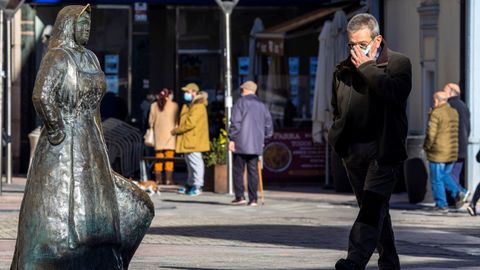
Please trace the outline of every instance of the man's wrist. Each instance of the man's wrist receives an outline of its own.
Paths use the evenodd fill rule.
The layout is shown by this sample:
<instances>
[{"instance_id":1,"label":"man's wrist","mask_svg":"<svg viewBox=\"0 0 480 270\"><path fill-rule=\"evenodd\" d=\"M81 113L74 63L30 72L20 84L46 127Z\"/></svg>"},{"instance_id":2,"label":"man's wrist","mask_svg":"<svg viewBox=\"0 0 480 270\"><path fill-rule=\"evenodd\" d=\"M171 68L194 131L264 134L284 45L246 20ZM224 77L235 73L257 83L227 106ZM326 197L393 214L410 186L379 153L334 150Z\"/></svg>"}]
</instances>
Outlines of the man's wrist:
<instances>
[{"instance_id":1,"label":"man's wrist","mask_svg":"<svg viewBox=\"0 0 480 270\"><path fill-rule=\"evenodd\" d=\"M365 68L370 65L375 64L375 60L371 60L367 61L363 63L358 66L358 70L364 69Z\"/></svg>"}]
</instances>

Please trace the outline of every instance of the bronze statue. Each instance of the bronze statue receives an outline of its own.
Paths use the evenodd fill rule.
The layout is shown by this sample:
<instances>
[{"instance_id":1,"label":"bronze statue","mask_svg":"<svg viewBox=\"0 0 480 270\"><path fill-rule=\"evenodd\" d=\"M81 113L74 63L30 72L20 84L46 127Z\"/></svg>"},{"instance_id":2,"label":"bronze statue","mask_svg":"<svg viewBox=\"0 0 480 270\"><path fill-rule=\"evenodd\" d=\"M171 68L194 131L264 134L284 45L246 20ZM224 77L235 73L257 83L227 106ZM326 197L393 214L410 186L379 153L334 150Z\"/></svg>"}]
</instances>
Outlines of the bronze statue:
<instances>
[{"instance_id":1,"label":"bronze statue","mask_svg":"<svg viewBox=\"0 0 480 270\"><path fill-rule=\"evenodd\" d=\"M11 269L86 269L127 269L130 261L147 230L154 216L154 207L147 194L140 190L132 183L115 173L111 169L103 136L99 114L99 105L106 88L105 76L94 53L84 47L89 38L90 28L90 6L74 6L64 7L58 14L46 54L43 59L37 77L33 93L33 103L44 124L29 172L24 196L20 212L17 242Z\"/></svg>"}]
</instances>

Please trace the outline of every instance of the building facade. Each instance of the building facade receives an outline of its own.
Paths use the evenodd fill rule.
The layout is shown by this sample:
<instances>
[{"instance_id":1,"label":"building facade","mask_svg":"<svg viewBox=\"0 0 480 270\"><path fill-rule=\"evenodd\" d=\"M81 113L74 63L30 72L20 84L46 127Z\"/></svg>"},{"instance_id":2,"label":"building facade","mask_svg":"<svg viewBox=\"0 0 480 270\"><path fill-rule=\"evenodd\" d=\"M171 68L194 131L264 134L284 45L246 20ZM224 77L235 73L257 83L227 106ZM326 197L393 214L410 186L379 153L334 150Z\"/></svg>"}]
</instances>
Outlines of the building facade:
<instances>
[{"instance_id":1,"label":"building facade","mask_svg":"<svg viewBox=\"0 0 480 270\"><path fill-rule=\"evenodd\" d=\"M210 136L215 136L223 125L224 107L224 27L223 14L214 1L166 1L160 0L137 3L133 1L106 1L88 1L93 4L91 38L87 47L95 52L107 76L108 91L102 103L102 117L116 117L128 122L142 130L145 129L145 113L141 108L148 94L155 94L165 87L174 90L176 100L182 103L180 87L190 82L197 82L209 95ZM302 143L312 140L308 137L313 100L313 91L318 50L318 35L325 20L330 19L336 9L343 9L347 12L364 5L363 1L309 0L293 1L241 1L232 14L232 65L234 97L239 97L238 85L249 77L251 50L251 31L255 21L259 18L266 31L315 11L325 14L283 33L285 47L280 56L254 50L254 56L259 63L252 78L260 83L260 96L268 105L274 118L277 131L286 131L279 138L302 138ZM19 90L15 92L14 107L17 111L13 114L15 127L12 134L21 134L13 140L15 172L26 174L30 152L29 133L40 125L30 100L36 74L58 11L66 4L86 4L87 1L39 1L30 1L22 7L17 25L23 29L17 32L21 40L15 49L22 62L18 77L15 81ZM298 171L299 175L319 176L323 171L311 168ZM311 156L316 165L323 166L323 153L319 152ZM297 171L293 168L284 167L285 177L287 171ZM290 164L294 155L290 153ZM284 84L274 84L281 80Z\"/></svg>"},{"instance_id":2,"label":"building facade","mask_svg":"<svg viewBox=\"0 0 480 270\"><path fill-rule=\"evenodd\" d=\"M461 182L471 191L480 181L480 169L474 157L479 149L478 130L479 113L476 108L480 97L476 94L478 71L475 67L477 38L480 34L475 26L478 9L476 1L464 0L410 0L406 1L384 0L382 4L384 8L384 35L390 47L409 56L412 61L412 70L413 86L409 101L408 115L409 119L409 135L412 140L422 138L425 134L429 109L432 105L433 92L441 90L446 83L453 82L460 85L462 92L461 98L466 102L470 110L472 131L469 141L468 157L464 167L464 177Z\"/></svg>"},{"instance_id":3,"label":"building facade","mask_svg":"<svg viewBox=\"0 0 480 270\"><path fill-rule=\"evenodd\" d=\"M337 1L333 0L265 1L242 0L232 13L232 67L234 90L243 81L252 76L260 85L260 97L267 103L275 121L276 130L284 133L279 133L277 145L287 144L294 138L303 138L299 145L311 139L308 135L310 129L316 64L318 53L318 36L325 21L332 18L333 14L316 16L329 8L342 9L348 14L365 5L369 4L369 9L378 19L388 46L409 56L412 62L413 87L408 106L409 124L409 135L413 137L424 135L433 93L449 82L458 82L464 91L463 97L468 97L469 90L466 86L466 20L467 0L413 0ZM189 82L196 82L209 94L211 135L215 136L223 124L224 58L223 14L213 1L177 1L157 0L140 3L126 1L89 1L93 4L91 40L87 46L96 53L107 76L109 88L102 114L120 118L141 129L145 128L145 112L141 110L147 94L154 93L165 87L174 90L176 100L182 103L180 87ZM21 135L12 137L14 160L14 172L26 173L30 152L29 133L40 124L37 119L30 100L36 73L42 57L49 28L54 23L56 14L66 3L86 4L87 1L45 1L37 0L24 5L13 21L14 28L13 45L14 57L12 133ZM289 29L281 32L282 56L254 49L255 67L251 66L251 30L259 18L265 36L279 29ZM298 170L291 168L285 171L297 171L296 175L283 174L291 178L305 174L319 176L324 171L314 170ZM312 155L313 162L310 166L324 166L323 150ZM304 155L316 146L311 145L309 149L289 149ZM297 27L292 22L308 21L310 15L317 18ZM476 181L468 178L467 185L472 186ZM234 91L234 97L238 97L239 91Z\"/></svg>"}]
</instances>

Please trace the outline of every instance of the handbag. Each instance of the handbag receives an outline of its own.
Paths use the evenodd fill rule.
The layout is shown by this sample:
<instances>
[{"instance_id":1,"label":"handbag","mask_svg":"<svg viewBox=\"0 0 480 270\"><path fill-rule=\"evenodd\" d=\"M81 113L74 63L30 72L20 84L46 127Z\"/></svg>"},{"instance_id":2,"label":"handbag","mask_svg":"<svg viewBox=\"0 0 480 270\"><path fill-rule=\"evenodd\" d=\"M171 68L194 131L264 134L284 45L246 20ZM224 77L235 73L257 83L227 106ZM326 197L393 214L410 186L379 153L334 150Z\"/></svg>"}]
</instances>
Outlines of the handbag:
<instances>
[{"instance_id":1,"label":"handbag","mask_svg":"<svg viewBox=\"0 0 480 270\"><path fill-rule=\"evenodd\" d=\"M144 136L144 142L146 146L153 147L155 146L155 139L154 132L153 128L148 128Z\"/></svg>"}]
</instances>

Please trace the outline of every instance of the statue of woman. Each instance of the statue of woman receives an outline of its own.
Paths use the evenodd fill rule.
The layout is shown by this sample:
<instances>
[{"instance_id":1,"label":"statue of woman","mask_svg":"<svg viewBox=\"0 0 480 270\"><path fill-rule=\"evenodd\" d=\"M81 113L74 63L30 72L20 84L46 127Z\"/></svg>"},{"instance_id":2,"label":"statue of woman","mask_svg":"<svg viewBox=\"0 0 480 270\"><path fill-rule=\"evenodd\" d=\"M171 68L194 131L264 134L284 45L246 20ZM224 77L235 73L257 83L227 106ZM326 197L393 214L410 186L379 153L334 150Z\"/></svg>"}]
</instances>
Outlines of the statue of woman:
<instances>
[{"instance_id":1,"label":"statue of woman","mask_svg":"<svg viewBox=\"0 0 480 270\"><path fill-rule=\"evenodd\" d=\"M99 113L99 104L105 92L106 85L105 76L94 53L85 48L90 32L90 5L85 6L67 6L60 11L57 17L47 51L42 61L33 92L33 104L44 124L28 174L25 192L20 212L18 235L14 257L11 269L127 269L130 260L149 226L153 216L153 205L148 196L111 169L101 128Z\"/></svg>"}]
</instances>

